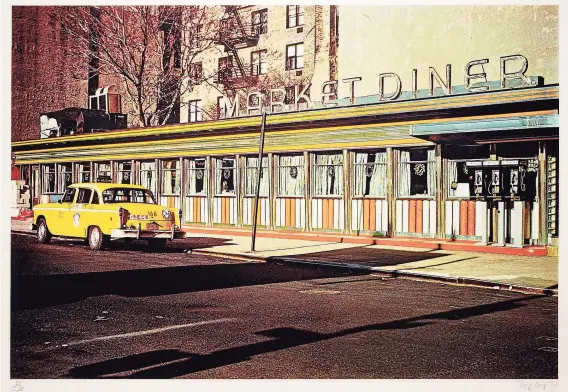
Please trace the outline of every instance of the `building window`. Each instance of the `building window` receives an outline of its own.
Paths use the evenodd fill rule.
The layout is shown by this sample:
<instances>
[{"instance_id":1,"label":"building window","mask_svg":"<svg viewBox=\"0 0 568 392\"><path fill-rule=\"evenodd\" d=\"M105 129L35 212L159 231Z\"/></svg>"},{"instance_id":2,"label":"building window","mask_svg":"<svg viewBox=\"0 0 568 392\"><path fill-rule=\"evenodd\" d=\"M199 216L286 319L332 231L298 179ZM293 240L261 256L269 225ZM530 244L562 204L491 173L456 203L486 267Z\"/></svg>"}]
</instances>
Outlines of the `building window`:
<instances>
[{"instance_id":1,"label":"building window","mask_svg":"<svg viewBox=\"0 0 568 392\"><path fill-rule=\"evenodd\" d=\"M195 100L193 101L189 101L189 122L199 122L203 120L203 115L201 107L201 101L199 100Z\"/></svg>"},{"instance_id":2,"label":"building window","mask_svg":"<svg viewBox=\"0 0 568 392\"><path fill-rule=\"evenodd\" d=\"M188 191L187 189L189 195L198 195L206 193L207 176L206 159L190 159L188 162Z\"/></svg>"},{"instance_id":3,"label":"building window","mask_svg":"<svg viewBox=\"0 0 568 392\"><path fill-rule=\"evenodd\" d=\"M48 164L42 166L42 193L56 193L56 173L55 164Z\"/></svg>"},{"instance_id":4,"label":"building window","mask_svg":"<svg viewBox=\"0 0 568 392\"><path fill-rule=\"evenodd\" d=\"M202 62L196 62L189 65L189 74L190 80L192 85L196 85L201 84L201 83L203 79L203 73Z\"/></svg>"},{"instance_id":5,"label":"building window","mask_svg":"<svg viewBox=\"0 0 568 392\"><path fill-rule=\"evenodd\" d=\"M179 160L172 160L170 161L163 161L162 164L163 173L162 180L162 194L167 195L180 195L180 175Z\"/></svg>"},{"instance_id":6,"label":"building window","mask_svg":"<svg viewBox=\"0 0 568 392\"><path fill-rule=\"evenodd\" d=\"M267 73L267 50L261 50L259 51L251 52L251 75L255 76Z\"/></svg>"},{"instance_id":7,"label":"building window","mask_svg":"<svg viewBox=\"0 0 568 392\"><path fill-rule=\"evenodd\" d=\"M267 34L267 11L265 8L264 10L256 11L252 13L252 36L258 36L261 34Z\"/></svg>"},{"instance_id":8,"label":"building window","mask_svg":"<svg viewBox=\"0 0 568 392\"><path fill-rule=\"evenodd\" d=\"M411 150L398 150L398 158L397 195L402 197L409 196L434 196L436 179L435 166L435 151L432 149L413 149Z\"/></svg>"},{"instance_id":9,"label":"building window","mask_svg":"<svg viewBox=\"0 0 568 392\"><path fill-rule=\"evenodd\" d=\"M246 157L245 162L245 196L256 196L256 190L258 167L258 157ZM260 190L259 195L262 196L267 197L269 192L268 157L262 157L262 165L260 186Z\"/></svg>"},{"instance_id":10,"label":"building window","mask_svg":"<svg viewBox=\"0 0 568 392\"><path fill-rule=\"evenodd\" d=\"M118 183L125 184L131 184L132 182L132 162L119 162L118 165Z\"/></svg>"},{"instance_id":11,"label":"building window","mask_svg":"<svg viewBox=\"0 0 568 392\"><path fill-rule=\"evenodd\" d=\"M63 193L67 188L67 187L73 183L72 170L72 164L58 164L58 193Z\"/></svg>"},{"instance_id":12,"label":"building window","mask_svg":"<svg viewBox=\"0 0 568 392\"><path fill-rule=\"evenodd\" d=\"M112 180L112 174L111 167L110 163L96 163L95 166L95 176L96 182L111 182Z\"/></svg>"},{"instance_id":13,"label":"building window","mask_svg":"<svg viewBox=\"0 0 568 392\"><path fill-rule=\"evenodd\" d=\"M222 158L216 159L215 172L215 190L216 194L235 194L235 158Z\"/></svg>"},{"instance_id":14,"label":"building window","mask_svg":"<svg viewBox=\"0 0 568 392\"><path fill-rule=\"evenodd\" d=\"M77 172L77 178L79 183L83 183L90 182L91 180L91 173L90 164L88 163L80 163L75 165Z\"/></svg>"},{"instance_id":15,"label":"building window","mask_svg":"<svg viewBox=\"0 0 568 392\"><path fill-rule=\"evenodd\" d=\"M155 194L156 192L156 177L157 179L156 170L156 165L154 161L149 162L140 162L140 172L139 181L140 185L144 186Z\"/></svg>"},{"instance_id":16,"label":"building window","mask_svg":"<svg viewBox=\"0 0 568 392\"><path fill-rule=\"evenodd\" d=\"M278 190L279 196L303 196L305 188L304 167L304 155L296 155L294 156L280 156L278 163Z\"/></svg>"},{"instance_id":17,"label":"building window","mask_svg":"<svg viewBox=\"0 0 568 392\"><path fill-rule=\"evenodd\" d=\"M313 184L314 196L341 196L343 193L343 154L316 154L314 158Z\"/></svg>"},{"instance_id":18,"label":"building window","mask_svg":"<svg viewBox=\"0 0 568 392\"><path fill-rule=\"evenodd\" d=\"M287 28L301 26L304 24L304 7L299 5L287 5Z\"/></svg>"},{"instance_id":19,"label":"building window","mask_svg":"<svg viewBox=\"0 0 568 392\"><path fill-rule=\"evenodd\" d=\"M355 154L354 173L355 171L354 195L359 196L386 197L386 152L362 152Z\"/></svg>"},{"instance_id":20,"label":"building window","mask_svg":"<svg viewBox=\"0 0 568 392\"><path fill-rule=\"evenodd\" d=\"M218 81L222 84L228 82L233 76L233 57L231 56L223 57L218 59Z\"/></svg>"},{"instance_id":21,"label":"building window","mask_svg":"<svg viewBox=\"0 0 568 392\"><path fill-rule=\"evenodd\" d=\"M303 43L296 43L298 44L287 45L286 50L286 70L302 69L304 64L304 50Z\"/></svg>"}]
</instances>

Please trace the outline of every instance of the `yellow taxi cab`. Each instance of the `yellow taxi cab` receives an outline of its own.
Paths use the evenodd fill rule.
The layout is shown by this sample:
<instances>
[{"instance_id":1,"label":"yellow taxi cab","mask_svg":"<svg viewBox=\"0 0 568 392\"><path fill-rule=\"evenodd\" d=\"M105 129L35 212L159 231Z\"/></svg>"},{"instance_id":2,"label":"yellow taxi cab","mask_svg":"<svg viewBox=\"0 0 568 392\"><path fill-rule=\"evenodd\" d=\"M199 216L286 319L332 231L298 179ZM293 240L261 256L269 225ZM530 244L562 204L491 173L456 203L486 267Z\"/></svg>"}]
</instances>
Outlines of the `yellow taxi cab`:
<instances>
[{"instance_id":1,"label":"yellow taxi cab","mask_svg":"<svg viewBox=\"0 0 568 392\"><path fill-rule=\"evenodd\" d=\"M151 250L159 251L165 247L167 241L185 237L185 233L180 230L181 210L157 205L152 192L143 186L111 183L80 183L70 185L57 203L38 204L34 208L34 228L37 232L37 240L41 243L48 243L53 235L86 239L91 249L98 250L108 245L109 241L123 239L146 239Z\"/></svg>"}]
</instances>

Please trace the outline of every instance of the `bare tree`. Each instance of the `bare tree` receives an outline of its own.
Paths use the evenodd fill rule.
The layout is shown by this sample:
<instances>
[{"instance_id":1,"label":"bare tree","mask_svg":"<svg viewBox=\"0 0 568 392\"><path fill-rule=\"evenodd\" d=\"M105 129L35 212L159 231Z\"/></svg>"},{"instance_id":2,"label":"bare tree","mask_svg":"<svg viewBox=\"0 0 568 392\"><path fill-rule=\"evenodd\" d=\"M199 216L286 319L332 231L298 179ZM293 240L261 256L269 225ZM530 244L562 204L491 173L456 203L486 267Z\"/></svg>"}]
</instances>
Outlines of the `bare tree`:
<instances>
[{"instance_id":1,"label":"bare tree","mask_svg":"<svg viewBox=\"0 0 568 392\"><path fill-rule=\"evenodd\" d=\"M201 82L194 76L200 71L195 68L195 60L201 53L215 47L218 36L220 13L218 7L178 6L111 6L83 7L67 7L61 15L62 30L70 37L69 63L74 69L74 73L77 78L85 79L86 75L85 68L88 63L88 77L92 78L101 75L118 75L122 81L127 100L132 108L130 114L137 118L140 126L163 125L169 121L184 94L192 89L193 85Z\"/></svg>"}]
</instances>

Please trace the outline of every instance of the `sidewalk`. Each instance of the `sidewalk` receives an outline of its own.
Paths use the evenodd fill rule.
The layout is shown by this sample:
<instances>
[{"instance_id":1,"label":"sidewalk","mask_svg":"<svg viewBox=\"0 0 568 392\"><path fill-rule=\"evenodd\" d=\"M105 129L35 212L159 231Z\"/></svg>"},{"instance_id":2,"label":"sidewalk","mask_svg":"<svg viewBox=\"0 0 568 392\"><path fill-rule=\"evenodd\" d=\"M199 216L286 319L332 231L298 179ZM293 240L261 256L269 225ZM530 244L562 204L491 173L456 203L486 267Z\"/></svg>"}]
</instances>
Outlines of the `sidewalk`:
<instances>
[{"instance_id":1,"label":"sidewalk","mask_svg":"<svg viewBox=\"0 0 568 392\"><path fill-rule=\"evenodd\" d=\"M196 253L243 260L309 264L352 269L365 270L375 275L426 280L430 280L531 293L554 295L558 294L558 257L542 256L523 256L413 247L347 243L333 237L322 237L322 241L265 237L260 235L256 239L256 252L251 252L251 236L242 235L200 232L196 233L188 232L186 246ZM23 221L12 220L12 231L29 232L29 226Z\"/></svg>"}]
</instances>

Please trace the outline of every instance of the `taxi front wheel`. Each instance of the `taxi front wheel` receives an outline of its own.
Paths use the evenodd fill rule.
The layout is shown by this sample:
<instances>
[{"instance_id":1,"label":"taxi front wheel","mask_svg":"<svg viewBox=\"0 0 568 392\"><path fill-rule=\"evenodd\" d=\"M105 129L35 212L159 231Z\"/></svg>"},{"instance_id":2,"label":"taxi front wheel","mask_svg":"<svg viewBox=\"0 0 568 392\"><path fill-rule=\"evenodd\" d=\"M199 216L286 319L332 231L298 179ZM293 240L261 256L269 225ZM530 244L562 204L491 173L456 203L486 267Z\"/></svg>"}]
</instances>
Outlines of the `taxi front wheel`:
<instances>
[{"instance_id":1,"label":"taxi front wheel","mask_svg":"<svg viewBox=\"0 0 568 392\"><path fill-rule=\"evenodd\" d=\"M37 223L38 227L37 232L37 241L40 243L45 244L49 243L52 237L52 235L49 230L46 224L46 222L44 218L40 218Z\"/></svg>"},{"instance_id":2,"label":"taxi front wheel","mask_svg":"<svg viewBox=\"0 0 568 392\"><path fill-rule=\"evenodd\" d=\"M99 250L105 247L106 246L108 241L98 226L92 226L89 230L88 239L89 247L93 250Z\"/></svg>"}]
</instances>

